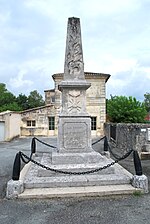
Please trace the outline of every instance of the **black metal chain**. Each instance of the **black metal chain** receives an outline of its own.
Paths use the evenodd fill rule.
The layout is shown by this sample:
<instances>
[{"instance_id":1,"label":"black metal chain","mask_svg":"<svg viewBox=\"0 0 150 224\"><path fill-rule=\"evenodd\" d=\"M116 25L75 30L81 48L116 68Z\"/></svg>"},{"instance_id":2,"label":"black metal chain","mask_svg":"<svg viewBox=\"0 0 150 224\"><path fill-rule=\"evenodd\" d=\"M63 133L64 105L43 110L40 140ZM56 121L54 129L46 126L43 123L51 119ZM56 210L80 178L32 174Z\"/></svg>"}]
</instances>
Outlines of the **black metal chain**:
<instances>
[{"instance_id":1,"label":"black metal chain","mask_svg":"<svg viewBox=\"0 0 150 224\"><path fill-rule=\"evenodd\" d=\"M128 152L122 157L121 158L114 161L102 167L100 167L96 169L86 171L80 172L71 172L67 171L59 170L52 168L51 168L40 163L34 160L26 155L22 152L20 152L20 154L33 163L47 170L52 171L58 173L72 175L82 175L94 173L100 171L109 167L128 157L133 151L134 150L131 150Z\"/></svg>"},{"instance_id":2,"label":"black metal chain","mask_svg":"<svg viewBox=\"0 0 150 224\"><path fill-rule=\"evenodd\" d=\"M34 139L43 144L49 147L56 149L58 152L58 148L57 147L44 142L44 141L41 140L36 137L34 137ZM105 138L105 136L96 141L91 144L94 145L99 142Z\"/></svg>"},{"instance_id":3,"label":"black metal chain","mask_svg":"<svg viewBox=\"0 0 150 224\"><path fill-rule=\"evenodd\" d=\"M57 147L44 142L41 140L35 137L34 138L34 139L43 144L47 146L55 149L58 150Z\"/></svg>"},{"instance_id":4,"label":"black metal chain","mask_svg":"<svg viewBox=\"0 0 150 224\"><path fill-rule=\"evenodd\" d=\"M109 151L112 156L116 159L118 159L123 158L118 156L112 151L112 150L109 144L108 145ZM129 156L126 156L124 159L128 157ZM126 153L126 154L122 156L124 156L128 154ZM130 151L129 150L129 152L130 152Z\"/></svg>"},{"instance_id":5,"label":"black metal chain","mask_svg":"<svg viewBox=\"0 0 150 224\"><path fill-rule=\"evenodd\" d=\"M91 144L94 145L104 139L106 136L103 136L103 137L96 141Z\"/></svg>"},{"instance_id":6,"label":"black metal chain","mask_svg":"<svg viewBox=\"0 0 150 224\"><path fill-rule=\"evenodd\" d=\"M27 160L28 161L25 160L22 154L22 152L19 152L20 156L20 157L25 164L29 163L29 161L31 161L33 153L30 154L30 157L27 158L25 157Z\"/></svg>"}]
</instances>

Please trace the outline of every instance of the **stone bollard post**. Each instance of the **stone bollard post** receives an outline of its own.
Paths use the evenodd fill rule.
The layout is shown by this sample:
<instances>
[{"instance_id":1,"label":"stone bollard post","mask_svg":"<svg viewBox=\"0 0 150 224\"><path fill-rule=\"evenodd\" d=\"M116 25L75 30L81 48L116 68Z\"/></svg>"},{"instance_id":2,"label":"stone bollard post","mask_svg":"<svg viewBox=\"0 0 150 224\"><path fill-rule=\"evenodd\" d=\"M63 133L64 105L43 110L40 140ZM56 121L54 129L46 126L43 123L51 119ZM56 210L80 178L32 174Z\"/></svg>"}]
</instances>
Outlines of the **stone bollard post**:
<instances>
[{"instance_id":1,"label":"stone bollard post","mask_svg":"<svg viewBox=\"0 0 150 224\"><path fill-rule=\"evenodd\" d=\"M22 193L24 191L24 187L23 182L22 180L15 181L11 179L12 180L8 181L7 186L6 198L11 199L18 198L18 195Z\"/></svg>"},{"instance_id":2,"label":"stone bollard post","mask_svg":"<svg viewBox=\"0 0 150 224\"><path fill-rule=\"evenodd\" d=\"M139 175L134 175L131 181L132 181L132 185L133 187L143 189L144 193L148 193L148 179L145 175L137 176Z\"/></svg>"},{"instance_id":3,"label":"stone bollard post","mask_svg":"<svg viewBox=\"0 0 150 224\"><path fill-rule=\"evenodd\" d=\"M33 155L36 151L36 145L35 138L33 138L31 144L31 153L33 153Z\"/></svg>"},{"instance_id":4,"label":"stone bollard post","mask_svg":"<svg viewBox=\"0 0 150 224\"><path fill-rule=\"evenodd\" d=\"M109 147L107 137L105 135L104 142L104 149L103 156L104 154L107 158L111 158L110 157Z\"/></svg>"}]
</instances>

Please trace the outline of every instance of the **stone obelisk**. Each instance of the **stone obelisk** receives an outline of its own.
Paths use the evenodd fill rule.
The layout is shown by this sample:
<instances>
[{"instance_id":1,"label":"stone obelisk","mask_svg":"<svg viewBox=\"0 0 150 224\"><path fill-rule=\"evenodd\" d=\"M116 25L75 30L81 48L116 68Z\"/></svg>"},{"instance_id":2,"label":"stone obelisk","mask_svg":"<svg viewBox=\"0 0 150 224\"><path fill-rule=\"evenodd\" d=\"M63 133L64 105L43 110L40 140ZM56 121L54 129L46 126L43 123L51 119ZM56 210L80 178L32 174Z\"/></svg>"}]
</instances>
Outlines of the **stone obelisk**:
<instances>
[{"instance_id":1,"label":"stone obelisk","mask_svg":"<svg viewBox=\"0 0 150 224\"><path fill-rule=\"evenodd\" d=\"M59 116L58 133L58 148L60 153L75 152L91 152L91 119L86 110L86 90L90 87L90 83L87 83L85 79L84 70L83 56L81 36L80 19L72 17L68 19L67 35L66 46L65 60L63 81L59 84L59 89L62 93L62 108L61 112Z\"/></svg>"}]
</instances>

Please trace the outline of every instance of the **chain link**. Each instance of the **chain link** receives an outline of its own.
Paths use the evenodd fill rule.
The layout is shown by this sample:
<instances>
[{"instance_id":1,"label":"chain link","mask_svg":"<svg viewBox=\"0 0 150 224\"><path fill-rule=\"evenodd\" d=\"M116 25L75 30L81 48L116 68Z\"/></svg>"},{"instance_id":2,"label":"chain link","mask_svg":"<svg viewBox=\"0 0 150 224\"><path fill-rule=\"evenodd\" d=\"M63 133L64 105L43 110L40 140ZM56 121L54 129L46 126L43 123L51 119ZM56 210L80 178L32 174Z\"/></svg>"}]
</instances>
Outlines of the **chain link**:
<instances>
[{"instance_id":1,"label":"chain link","mask_svg":"<svg viewBox=\"0 0 150 224\"><path fill-rule=\"evenodd\" d=\"M43 144L49 147L56 149L58 151L57 147L44 142L41 140L35 137L34 138L34 139Z\"/></svg>"},{"instance_id":2,"label":"chain link","mask_svg":"<svg viewBox=\"0 0 150 224\"><path fill-rule=\"evenodd\" d=\"M121 160L119 159L123 157L124 159L128 157L128 152L133 151L133 150L128 151L126 154L121 157L117 156L112 150L112 149L108 143L108 148L110 153L114 158L118 160L118 159ZM129 153L129 155L130 155L130 154Z\"/></svg>"},{"instance_id":3,"label":"chain link","mask_svg":"<svg viewBox=\"0 0 150 224\"><path fill-rule=\"evenodd\" d=\"M47 146L57 150L58 152L58 148L57 147L44 142L44 141L41 140L36 137L33 138L42 144L46 145ZM96 141L91 144L94 145L96 144L105 138L105 136Z\"/></svg>"},{"instance_id":4,"label":"chain link","mask_svg":"<svg viewBox=\"0 0 150 224\"><path fill-rule=\"evenodd\" d=\"M86 171L78 172L73 172L60 170L52 168L51 168L40 163L34 160L30 157L29 157L22 152L20 152L21 156L22 159L22 156L30 161L36 165L37 165L47 170L58 173L72 175L82 175L94 173L100 171L109 167L115 164L116 163L120 162L119 161L124 159L128 157L133 151L134 150L131 150L128 152L122 157L102 167L100 167L96 169Z\"/></svg>"},{"instance_id":5,"label":"chain link","mask_svg":"<svg viewBox=\"0 0 150 224\"><path fill-rule=\"evenodd\" d=\"M103 137L96 141L91 144L94 145L96 144L105 138L107 136L103 136Z\"/></svg>"}]
</instances>

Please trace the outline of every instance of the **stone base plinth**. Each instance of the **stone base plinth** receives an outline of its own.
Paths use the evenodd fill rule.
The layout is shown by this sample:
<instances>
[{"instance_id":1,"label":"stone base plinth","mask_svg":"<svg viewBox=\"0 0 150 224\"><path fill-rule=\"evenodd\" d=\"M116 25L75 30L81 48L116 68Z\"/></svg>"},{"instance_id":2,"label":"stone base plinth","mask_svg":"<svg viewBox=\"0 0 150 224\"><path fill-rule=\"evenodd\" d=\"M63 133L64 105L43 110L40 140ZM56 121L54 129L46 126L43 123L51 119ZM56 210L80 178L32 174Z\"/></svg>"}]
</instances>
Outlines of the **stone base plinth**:
<instances>
[{"instance_id":1,"label":"stone base plinth","mask_svg":"<svg viewBox=\"0 0 150 224\"><path fill-rule=\"evenodd\" d=\"M118 184L130 184L131 178L133 176L118 164L111 166L93 173L80 175L66 174L59 173L44 169L34 164L33 163L25 179L24 183L26 188L35 188L44 187L42 188L51 187L59 187L94 186L114 185ZM53 153L51 158L49 153L44 153L42 157L36 158L37 161L46 166L57 170L61 170L69 172L79 172L92 170L100 168L106 166L114 161L105 157L96 152L90 153L76 153L72 156L76 157L73 164L73 159L69 162L67 157L70 158L70 154L67 153L62 156L62 159L54 153L55 157L55 161L57 164L52 164L53 158ZM78 163L75 162L78 157ZM80 159L83 158L83 160Z\"/></svg>"}]
</instances>

